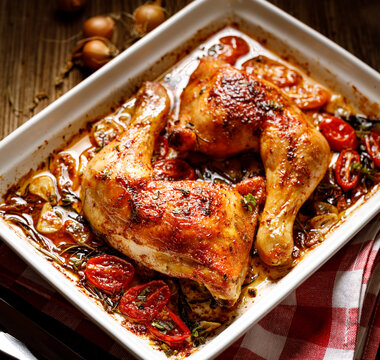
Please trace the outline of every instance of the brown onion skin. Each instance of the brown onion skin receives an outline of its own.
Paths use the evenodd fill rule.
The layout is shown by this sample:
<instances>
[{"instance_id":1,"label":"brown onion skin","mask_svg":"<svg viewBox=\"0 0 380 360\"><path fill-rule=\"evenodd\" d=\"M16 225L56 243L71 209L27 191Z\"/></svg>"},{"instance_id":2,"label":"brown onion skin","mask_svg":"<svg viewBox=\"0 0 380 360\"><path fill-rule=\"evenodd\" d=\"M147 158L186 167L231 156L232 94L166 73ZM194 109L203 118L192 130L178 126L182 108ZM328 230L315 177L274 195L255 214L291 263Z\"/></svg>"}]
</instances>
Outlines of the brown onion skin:
<instances>
[{"instance_id":1,"label":"brown onion skin","mask_svg":"<svg viewBox=\"0 0 380 360\"><path fill-rule=\"evenodd\" d=\"M70 13L74 13L79 11L83 9L86 3L86 0L57 0L57 5L59 10L65 12Z\"/></svg>"},{"instance_id":2,"label":"brown onion skin","mask_svg":"<svg viewBox=\"0 0 380 360\"><path fill-rule=\"evenodd\" d=\"M134 11L133 15L136 29L140 34L144 34L149 32L158 26L166 20L165 14L163 9L161 6L154 4L145 4L140 6Z\"/></svg>"},{"instance_id":3,"label":"brown onion skin","mask_svg":"<svg viewBox=\"0 0 380 360\"><path fill-rule=\"evenodd\" d=\"M114 20L109 16L97 16L89 18L84 24L83 27L83 37L86 38L93 37L97 36L106 38L111 40L112 36L114 32L115 24Z\"/></svg>"},{"instance_id":4,"label":"brown onion skin","mask_svg":"<svg viewBox=\"0 0 380 360\"><path fill-rule=\"evenodd\" d=\"M85 66L91 69L96 70L98 69L108 62L112 57L111 51L105 42L98 40L91 40L86 43L83 48L82 53L82 59Z\"/></svg>"}]
</instances>

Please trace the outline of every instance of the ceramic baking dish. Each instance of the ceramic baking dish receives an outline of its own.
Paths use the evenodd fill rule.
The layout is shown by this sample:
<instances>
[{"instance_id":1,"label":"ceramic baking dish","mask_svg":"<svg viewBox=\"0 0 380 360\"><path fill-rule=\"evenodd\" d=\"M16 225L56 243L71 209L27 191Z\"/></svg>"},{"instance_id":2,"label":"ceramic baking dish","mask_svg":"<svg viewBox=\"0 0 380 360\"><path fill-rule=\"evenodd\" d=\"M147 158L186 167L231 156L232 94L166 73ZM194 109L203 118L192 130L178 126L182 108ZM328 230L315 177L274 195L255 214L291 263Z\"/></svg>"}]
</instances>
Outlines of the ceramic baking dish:
<instances>
[{"instance_id":1,"label":"ceramic baking dish","mask_svg":"<svg viewBox=\"0 0 380 360\"><path fill-rule=\"evenodd\" d=\"M366 113L370 112L378 116L380 112L376 102L380 87L380 75L347 52L319 34L265 1L243 0L200 0L192 3L98 71L27 122L0 143L0 195L4 195L9 186L15 183L32 168L36 168L55 149L62 147L72 135L85 125L88 120L104 115L123 98L128 97L143 80L152 80L173 65L185 48L193 47L225 24L235 23L255 39L265 40L265 45L280 55L297 62L319 82L342 94L356 107ZM275 284L269 287L226 328L188 358L194 360L213 358L251 327L332 256L380 210L380 190L373 193L369 200L355 210L339 228L335 230L327 240L314 250L287 275ZM165 359L163 352L155 350L146 341L129 332L78 289L70 279L42 256L26 239L0 220L0 233L3 240L62 294L100 327L136 356L143 359Z\"/></svg>"}]
</instances>

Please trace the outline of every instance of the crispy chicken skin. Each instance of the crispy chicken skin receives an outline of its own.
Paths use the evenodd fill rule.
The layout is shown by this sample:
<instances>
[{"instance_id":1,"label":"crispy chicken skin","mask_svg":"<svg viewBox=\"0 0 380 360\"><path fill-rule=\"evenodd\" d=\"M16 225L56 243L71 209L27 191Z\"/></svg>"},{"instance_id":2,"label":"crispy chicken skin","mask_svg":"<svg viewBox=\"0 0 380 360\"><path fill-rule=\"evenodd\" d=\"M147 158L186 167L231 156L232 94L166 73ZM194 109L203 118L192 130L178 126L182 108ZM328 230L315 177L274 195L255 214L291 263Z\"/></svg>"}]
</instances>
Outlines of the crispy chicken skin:
<instances>
[{"instance_id":1,"label":"crispy chicken skin","mask_svg":"<svg viewBox=\"0 0 380 360\"><path fill-rule=\"evenodd\" d=\"M82 200L84 213L94 229L105 236L111 245L125 254L148 267L173 277L188 278L204 284L215 298L229 305L235 303L240 294L242 283L245 277L249 254L252 245L258 213L257 205L250 211L244 207L240 193L231 187L192 180L174 181L154 180L152 176L153 169L151 163L156 138L165 126L170 104L169 98L163 86L157 83L146 83L137 95L137 108L127 131L105 147L90 161L84 174L82 186ZM260 192L264 185L263 179L259 178L252 182L252 191Z\"/></svg>"},{"instance_id":2,"label":"crispy chicken skin","mask_svg":"<svg viewBox=\"0 0 380 360\"><path fill-rule=\"evenodd\" d=\"M259 151L265 168L267 196L257 235L256 247L262 260L269 265L287 265L292 259L293 241L292 230L296 215L301 206L313 191L324 175L328 167L330 159L330 151L326 140L304 117L302 113L278 87L243 71L239 71L228 64L210 57L206 57L201 59L198 67L191 76L189 82L182 95L179 119L171 126L169 139L172 145L182 151L199 151L212 157L223 158L248 150Z\"/></svg>"}]
</instances>

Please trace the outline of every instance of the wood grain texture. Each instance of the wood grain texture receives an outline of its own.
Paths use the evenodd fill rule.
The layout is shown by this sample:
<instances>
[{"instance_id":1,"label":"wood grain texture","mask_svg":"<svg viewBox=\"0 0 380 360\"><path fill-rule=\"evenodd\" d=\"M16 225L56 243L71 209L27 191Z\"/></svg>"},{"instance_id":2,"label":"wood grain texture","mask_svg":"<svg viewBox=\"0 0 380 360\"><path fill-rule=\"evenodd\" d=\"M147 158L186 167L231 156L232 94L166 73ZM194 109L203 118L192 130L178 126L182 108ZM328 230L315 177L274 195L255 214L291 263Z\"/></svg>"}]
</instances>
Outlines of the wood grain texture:
<instances>
[{"instance_id":1,"label":"wood grain texture","mask_svg":"<svg viewBox=\"0 0 380 360\"><path fill-rule=\"evenodd\" d=\"M94 15L125 11L130 13L144 1L100 0L88 0L83 11L75 15L63 16L57 10L56 1L36 0L1 0L0 5L0 70L0 107L1 111L0 124L0 140L86 77L89 74L76 67L65 80L61 88L55 88L55 80L64 66L68 55L81 37L82 23L88 18ZM328 37L380 72L380 22L377 17L380 12L380 0L310 0L306 1L292 0L269 0L274 4ZM187 4L191 0L167 0L163 2L170 16ZM40 97L39 104L33 103L36 96Z\"/></svg>"}]
</instances>

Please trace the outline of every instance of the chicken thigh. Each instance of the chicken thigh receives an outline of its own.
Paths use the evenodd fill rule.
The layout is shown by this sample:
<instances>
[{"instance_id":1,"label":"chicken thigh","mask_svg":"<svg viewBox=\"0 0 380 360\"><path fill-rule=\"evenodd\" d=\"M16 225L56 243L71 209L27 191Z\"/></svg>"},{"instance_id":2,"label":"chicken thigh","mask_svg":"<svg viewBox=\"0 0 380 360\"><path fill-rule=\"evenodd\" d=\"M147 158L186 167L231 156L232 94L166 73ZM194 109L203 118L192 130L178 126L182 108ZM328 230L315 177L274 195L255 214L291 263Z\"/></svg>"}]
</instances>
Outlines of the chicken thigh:
<instances>
[{"instance_id":1,"label":"chicken thigh","mask_svg":"<svg viewBox=\"0 0 380 360\"><path fill-rule=\"evenodd\" d=\"M258 213L257 206L248 208L244 203L242 195L232 187L191 180L173 181L154 180L151 162L155 141L166 124L166 119L170 105L169 98L163 86L157 83L146 83L137 95L137 108L127 131L105 147L89 162L84 174L81 194L84 214L96 231L104 235L112 246L137 261L150 268L171 276L191 279L205 285L216 299L231 306L238 299L246 272L250 252L254 236ZM251 192L261 193L264 186L263 179L251 182Z\"/></svg>"},{"instance_id":2,"label":"chicken thigh","mask_svg":"<svg viewBox=\"0 0 380 360\"><path fill-rule=\"evenodd\" d=\"M171 126L169 139L172 145L181 151L198 151L216 158L224 158L245 151L259 151L265 168L267 196L265 206L260 221L256 242L256 247L262 260L269 265L283 265L291 262L293 246L293 225L297 212L324 176L330 162L330 150L326 140L304 117L302 113L278 87L243 71L238 70L226 63L211 57L206 57L201 59L198 67L191 76L188 84L181 96L181 106L178 120Z\"/></svg>"}]
</instances>

